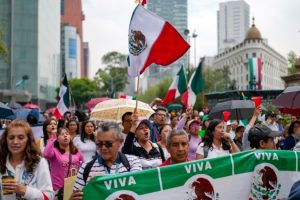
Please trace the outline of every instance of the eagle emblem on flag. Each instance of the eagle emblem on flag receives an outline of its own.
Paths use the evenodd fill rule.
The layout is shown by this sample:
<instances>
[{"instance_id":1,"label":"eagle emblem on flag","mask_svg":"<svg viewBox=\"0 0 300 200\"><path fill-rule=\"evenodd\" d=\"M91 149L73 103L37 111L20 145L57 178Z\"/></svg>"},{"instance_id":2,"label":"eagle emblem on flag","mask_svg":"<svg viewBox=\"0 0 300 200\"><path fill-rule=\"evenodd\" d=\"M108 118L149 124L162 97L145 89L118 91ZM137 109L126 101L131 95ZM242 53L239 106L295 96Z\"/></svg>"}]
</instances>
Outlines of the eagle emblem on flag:
<instances>
[{"instance_id":1,"label":"eagle emblem on flag","mask_svg":"<svg viewBox=\"0 0 300 200\"><path fill-rule=\"evenodd\" d=\"M129 37L129 51L131 55L137 56L142 53L147 46L146 42L146 38L144 34L141 31L137 30L131 30L131 33Z\"/></svg>"}]
</instances>

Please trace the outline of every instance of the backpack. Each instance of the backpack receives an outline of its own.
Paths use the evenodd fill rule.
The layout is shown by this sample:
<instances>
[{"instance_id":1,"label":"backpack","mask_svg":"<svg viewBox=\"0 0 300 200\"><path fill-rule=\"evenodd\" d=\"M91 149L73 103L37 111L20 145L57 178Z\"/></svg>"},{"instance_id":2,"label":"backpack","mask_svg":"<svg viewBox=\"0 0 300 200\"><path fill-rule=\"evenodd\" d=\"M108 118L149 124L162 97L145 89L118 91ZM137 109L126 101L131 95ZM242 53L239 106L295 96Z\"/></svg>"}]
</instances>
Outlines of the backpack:
<instances>
[{"instance_id":1,"label":"backpack","mask_svg":"<svg viewBox=\"0 0 300 200\"><path fill-rule=\"evenodd\" d=\"M83 174L83 179L86 184L86 182L92 167L97 159L97 156L95 156L92 160L87 163L84 169ZM119 156L121 162L127 170L129 172L131 168L129 162L127 158L124 153L118 152L118 156Z\"/></svg>"},{"instance_id":2,"label":"backpack","mask_svg":"<svg viewBox=\"0 0 300 200\"><path fill-rule=\"evenodd\" d=\"M165 156L162 148L158 143L152 143L153 147L157 149L161 156L162 162L165 162L166 158L165 160Z\"/></svg>"}]
</instances>

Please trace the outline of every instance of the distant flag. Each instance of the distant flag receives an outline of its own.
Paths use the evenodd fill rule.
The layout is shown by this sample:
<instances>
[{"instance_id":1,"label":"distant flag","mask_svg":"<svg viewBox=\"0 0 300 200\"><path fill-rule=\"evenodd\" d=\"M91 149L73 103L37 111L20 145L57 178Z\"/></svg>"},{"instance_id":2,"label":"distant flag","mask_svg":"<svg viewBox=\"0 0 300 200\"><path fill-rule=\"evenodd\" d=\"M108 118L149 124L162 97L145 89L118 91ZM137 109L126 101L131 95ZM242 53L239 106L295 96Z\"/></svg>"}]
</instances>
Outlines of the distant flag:
<instances>
[{"instance_id":1,"label":"distant flag","mask_svg":"<svg viewBox=\"0 0 300 200\"><path fill-rule=\"evenodd\" d=\"M59 119L64 115L64 113L68 111L69 109L70 104L70 100L69 87L66 74L65 74L63 78L62 84L60 88L59 95L59 101L56 108L53 113L56 118Z\"/></svg>"},{"instance_id":2,"label":"distant flag","mask_svg":"<svg viewBox=\"0 0 300 200\"><path fill-rule=\"evenodd\" d=\"M198 94L204 90L204 81L202 71L203 71L202 67L203 68L204 59L202 59L198 66L196 70L192 75L190 79L188 84L188 88L186 92L182 95L181 100L182 104L184 104L186 108L190 106L194 106L195 102L196 102L197 94Z\"/></svg>"},{"instance_id":3,"label":"distant flag","mask_svg":"<svg viewBox=\"0 0 300 200\"><path fill-rule=\"evenodd\" d=\"M120 95L119 98L125 99L136 100L136 96L130 96L124 95Z\"/></svg>"},{"instance_id":4,"label":"distant flag","mask_svg":"<svg viewBox=\"0 0 300 200\"><path fill-rule=\"evenodd\" d=\"M170 23L166 21L162 18L146 9L139 4L134 11L131 20L129 28L129 53L128 65L129 63L128 72L129 75L135 77L143 73L147 67L154 63L165 66L171 64L183 55L188 50L190 46Z\"/></svg>"},{"instance_id":5,"label":"distant flag","mask_svg":"<svg viewBox=\"0 0 300 200\"><path fill-rule=\"evenodd\" d=\"M243 92L241 92L242 98L243 100L247 100L249 98L243 94L245 93Z\"/></svg>"},{"instance_id":6,"label":"distant flag","mask_svg":"<svg viewBox=\"0 0 300 200\"><path fill-rule=\"evenodd\" d=\"M258 83L258 85L257 89L262 89L261 83L262 79L262 63L261 58L249 58L248 62L249 66L250 80L250 88L252 88L252 86L256 84L254 81ZM255 80L254 78L255 76Z\"/></svg>"},{"instance_id":7,"label":"distant flag","mask_svg":"<svg viewBox=\"0 0 300 200\"><path fill-rule=\"evenodd\" d=\"M186 90L187 92L187 84L184 72L184 69L182 65L179 71L170 86L170 87L161 103L163 105L161 106L166 106L168 103L173 101L178 97L182 95Z\"/></svg>"},{"instance_id":8,"label":"distant flag","mask_svg":"<svg viewBox=\"0 0 300 200\"><path fill-rule=\"evenodd\" d=\"M135 2L138 4L140 4L144 6L147 2L146 0L136 0Z\"/></svg>"}]
</instances>

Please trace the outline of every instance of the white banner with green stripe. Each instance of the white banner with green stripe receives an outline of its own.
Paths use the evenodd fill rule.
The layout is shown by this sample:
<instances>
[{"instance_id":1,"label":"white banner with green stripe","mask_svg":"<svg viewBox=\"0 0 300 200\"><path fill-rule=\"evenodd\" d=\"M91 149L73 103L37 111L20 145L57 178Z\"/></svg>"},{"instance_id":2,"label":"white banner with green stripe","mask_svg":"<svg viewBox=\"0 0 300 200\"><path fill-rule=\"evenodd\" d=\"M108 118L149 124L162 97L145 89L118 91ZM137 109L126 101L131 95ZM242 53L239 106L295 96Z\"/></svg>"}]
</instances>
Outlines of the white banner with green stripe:
<instances>
[{"instance_id":1,"label":"white banner with green stripe","mask_svg":"<svg viewBox=\"0 0 300 200\"><path fill-rule=\"evenodd\" d=\"M174 165L137 172L107 176L95 177L83 190L85 200L93 199L124 200L132 200L137 199L150 200L157 199L161 200L174 199L183 200L206 199L239 199L237 200L250 199L286 199L294 182L300 179L299 166L299 160L300 152L285 151L258 150L254 151L248 151L212 159L207 159Z\"/></svg>"}]
</instances>

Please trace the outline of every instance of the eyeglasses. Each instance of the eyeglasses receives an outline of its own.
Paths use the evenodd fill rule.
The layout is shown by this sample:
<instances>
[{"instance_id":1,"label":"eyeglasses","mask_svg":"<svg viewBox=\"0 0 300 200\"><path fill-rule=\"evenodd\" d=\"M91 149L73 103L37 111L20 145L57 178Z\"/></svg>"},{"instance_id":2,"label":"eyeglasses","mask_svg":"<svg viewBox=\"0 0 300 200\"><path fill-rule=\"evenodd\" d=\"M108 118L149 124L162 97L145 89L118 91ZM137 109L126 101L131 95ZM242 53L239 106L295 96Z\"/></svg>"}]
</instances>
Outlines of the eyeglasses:
<instances>
[{"instance_id":1,"label":"eyeglasses","mask_svg":"<svg viewBox=\"0 0 300 200\"><path fill-rule=\"evenodd\" d=\"M97 143L96 144L98 148L102 148L104 146L107 148L111 148L113 145L114 141L104 141L106 142L102 141L100 141Z\"/></svg>"},{"instance_id":2,"label":"eyeglasses","mask_svg":"<svg viewBox=\"0 0 300 200\"><path fill-rule=\"evenodd\" d=\"M161 117L166 117L166 114L160 113L155 114Z\"/></svg>"}]
</instances>

